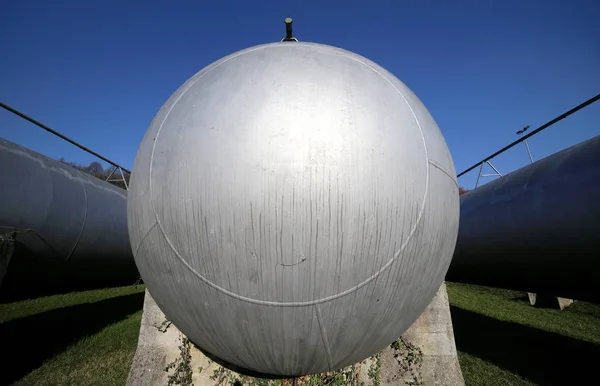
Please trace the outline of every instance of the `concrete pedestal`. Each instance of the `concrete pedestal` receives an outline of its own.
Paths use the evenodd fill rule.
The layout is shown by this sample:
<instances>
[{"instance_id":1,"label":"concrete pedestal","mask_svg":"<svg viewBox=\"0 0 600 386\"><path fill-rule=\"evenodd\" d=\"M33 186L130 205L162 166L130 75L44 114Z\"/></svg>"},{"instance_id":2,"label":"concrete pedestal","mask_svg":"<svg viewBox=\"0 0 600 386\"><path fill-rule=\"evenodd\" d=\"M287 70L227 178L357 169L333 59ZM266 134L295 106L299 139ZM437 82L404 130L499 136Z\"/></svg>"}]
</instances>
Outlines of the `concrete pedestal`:
<instances>
[{"instance_id":1,"label":"concrete pedestal","mask_svg":"<svg viewBox=\"0 0 600 386\"><path fill-rule=\"evenodd\" d=\"M543 295L532 293L528 293L528 297L529 301L532 306L539 305L550 305L557 306L562 310L563 310L571 305L575 301L567 298L548 296L549 295Z\"/></svg>"},{"instance_id":2,"label":"concrete pedestal","mask_svg":"<svg viewBox=\"0 0 600 386\"><path fill-rule=\"evenodd\" d=\"M444 283L427 309L402 337L378 354L352 366L335 372L302 377L295 379L269 379L255 378L238 372L230 366L225 367L215 361L196 348L175 326L170 324L146 290L146 294L138 344L127 383L128 386L142 386L176 384L191 385L315 385L321 384L374 386L379 385L400 385L447 386L464 385L456 350L447 294Z\"/></svg>"}]
</instances>

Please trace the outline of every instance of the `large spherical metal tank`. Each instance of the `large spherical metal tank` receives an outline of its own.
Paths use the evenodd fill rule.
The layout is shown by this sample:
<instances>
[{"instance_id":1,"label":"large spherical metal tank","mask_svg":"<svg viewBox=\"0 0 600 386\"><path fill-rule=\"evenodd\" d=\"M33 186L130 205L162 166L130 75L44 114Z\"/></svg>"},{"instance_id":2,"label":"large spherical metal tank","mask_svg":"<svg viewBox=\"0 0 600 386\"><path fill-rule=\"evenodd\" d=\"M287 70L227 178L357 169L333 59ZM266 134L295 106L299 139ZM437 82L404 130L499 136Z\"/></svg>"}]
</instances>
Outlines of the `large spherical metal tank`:
<instances>
[{"instance_id":1,"label":"large spherical metal tank","mask_svg":"<svg viewBox=\"0 0 600 386\"><path fill-rule=\"evenodd\" d=\"M381 350L401 335L422 313L441 285L453 254L458 229L459 197L454 166L443 136L427 109L401 81L372 61L342 49L311 43L275 43L249 48L216 61L192 77L174 93L157 114L144 137L135 160L128 201L128 226L137 266L152 296L169 319L200 348L234 365L260 373L288 376L322 372L352 364Z\"/></svg>"}]
</instances>

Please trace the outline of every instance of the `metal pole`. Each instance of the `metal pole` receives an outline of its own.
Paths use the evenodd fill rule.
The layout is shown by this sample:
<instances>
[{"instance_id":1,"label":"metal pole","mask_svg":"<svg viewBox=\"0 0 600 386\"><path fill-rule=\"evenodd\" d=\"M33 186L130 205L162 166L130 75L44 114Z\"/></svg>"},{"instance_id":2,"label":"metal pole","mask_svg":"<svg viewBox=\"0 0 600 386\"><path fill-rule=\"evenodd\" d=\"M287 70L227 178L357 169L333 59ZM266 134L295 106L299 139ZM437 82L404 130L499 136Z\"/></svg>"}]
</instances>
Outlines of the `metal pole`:
<instances>
[{"instance_id":1,"label":"metal pole","mask_svg":"<svg viewBox=\"0 0 600 386\"><path fill-rule=\"evenodd\" d=\"M484 163L485 162L482 162L480 168L478 176L476 181L475 188L479 187L478 186L479 181L481 176L482 170Z\"/></svg>"},{"instance_id":2,"label":"metal pole","mask_svg":"<svg viewBox=\"0 0 600 386\"><path fill-rule=\"evenodd\" d=\"M131 172L112 161L106 158L82 145L61 134L47 126L38 121L11 107L0 101L0 107L1 107L26 120L47 131L78 147L79 148L112 165L112 166L120 168L127 173L131 174Z\"/></svg>"},{"instance_id":3,"label":"metal pole","mask_svg":"<svg viewBox=\"0 0 600 386\"><path fill-rule=\"evenodd\" d=\"M524 143L530 159L530 163L533 163L533 159L531 153L528 143L528 142L525 138ZM530 127L530 125L527 125L522 129L518 131L517 132L516 134L520 136L522 136Z\"/></svg>"},{"instance_id":4,"label":"metal pole","mask_svg":"<svg viewBox=\"0 0 600 386\"><path fill-rule=\"evenodd\" d=\"M286 25L286 39L288 39L288 40L293 38L292 28L293 20L290 18L286 18L284 21Z\"/></svg>"},{"instance_id":5,"label":"metal pole","mask_svg":"<svg viewBox=\"0 0 600 386\"><path fill-rule=\"evenodd\" d=\"M295 42L299 41L293 36L292 28L293 20L290 18L286 18L284 21L286 25L286 36L280 41L283 42Z\"/></svg>"},{"instance_id":6,"label":"metal pole","mask_svg":"<svg viewBox=\"0 0 600 386\"><path fill-rule=\"evenodd\" d=\"M112 169L110 174L109 175L109 176L104 180L108 182L113 175L117 169L116 167L112 167L111 169Z\"/></svg>"},{"instance_id":7,"label":"metal pole","mask_svg":"<svg viewBox=\"0 0 600 386\"><path fill-rule=\"evenodd\" d=\"M128 190L128 185L124 174L122 169L120 168L119 168L122 179L125 186L125 189Z\"/></svg>"},{"instance_id":8,"label":"metal pole","mask_svg":"<svg viewBox=\"0 0 600 386\"><path fill-rule=\"evenodd\" d=\"M476 168L478 165L491 159L509 149L521 142L549 127L561 120L584 108L600 99L600 93L584 102L552 120L541 126L535 130L524 136L520 139L511 143L493 154L478 162L462 172L457 175L457 177L461 177L463 175Z\"/></svg>"},{"instance_id":9,"label":"metal pole","mask_svg":"<svg viewBox=\"0 0 600 386\"><path fill-rule=\"evenodd\" d=\"M496 172L498 176L502 177L502 174L492 165L490 161L486 161L487 164Z\"/></svg>"},{"instance_id":10,"label":"metal pole","mask_svg":"<svg viewBox=\"0 0 600 386\"><path fill-rule=\"evenodd\" d=\"M533 163L534 162L532 156L527 140L524 140L525 145L530 159L530 163Z\"/></svg>"}]
</instances>

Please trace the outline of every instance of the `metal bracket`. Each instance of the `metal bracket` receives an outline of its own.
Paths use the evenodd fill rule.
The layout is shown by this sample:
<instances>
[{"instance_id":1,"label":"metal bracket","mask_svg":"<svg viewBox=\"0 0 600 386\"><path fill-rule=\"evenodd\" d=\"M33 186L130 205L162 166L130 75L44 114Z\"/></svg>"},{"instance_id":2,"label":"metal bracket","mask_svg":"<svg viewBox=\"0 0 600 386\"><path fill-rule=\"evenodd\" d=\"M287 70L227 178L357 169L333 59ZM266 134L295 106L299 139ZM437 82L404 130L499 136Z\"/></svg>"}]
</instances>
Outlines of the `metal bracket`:
<instances>
[{"instance_id":1,"label":"metal bracket","mask_svg":"<svg viewBox=\"0 0 600 386\"><path fill-rule=\"evenodd\" d=\"M489 160L480 164L478 176L476 181L475 188L477 188L481 177L497 177L495 176L501 177L503 176L492 164ZM486 163L494 170L495 174L482 174L482 167ZM523 141L525 144L530 161L531 164L534 163L530 148L528 144L526 137ZM529 124L522 129L516 132L516 135L523 136L526 131L530 128Z\"/></svg>"},{"instance_id":2,"label":"metal bracket","mask_svg":"<svg viewBox=\"0 0 600 386\"><path fill-rule=\"evenodd\" d=\"M117 182L122 181L124 185L126 190L128 190L128 185L127 181L125 177L124 170L120 167L113 167L111 172L108 176L105 181L108 182ZM120 176L120 178L112 179L111 178L115 173L118 169Z\"/></svg>"},{"instance_id":3,"label":"metal bracket","mask_svg":"<svg viewBox=\"0 0 600 386\"><path fill-rule=\"evenodd\" d=\"M493 165L490 161L485 161L487 162L482 162L480 165L479 172L475 186L475 188L477 188L481 177L501 177L503 176ZM482 174L483 165L487 163L492 169L493 169L495 173L493 174Z\"/></svg>"},{"instance_id":4,"label":"metal bracket","mask_svg":"<svg viewBox=\"0 0 600 386\"><path fill-rule=\"evenodd\" d=\"M530 148L528 144L527 139L524 139L524 141L527 151L530 161L530 163L534 163ZM530 127L530 125L527 125L522 129L516 132L517 135L522 136Z\"/></svg>"}]
</instances>

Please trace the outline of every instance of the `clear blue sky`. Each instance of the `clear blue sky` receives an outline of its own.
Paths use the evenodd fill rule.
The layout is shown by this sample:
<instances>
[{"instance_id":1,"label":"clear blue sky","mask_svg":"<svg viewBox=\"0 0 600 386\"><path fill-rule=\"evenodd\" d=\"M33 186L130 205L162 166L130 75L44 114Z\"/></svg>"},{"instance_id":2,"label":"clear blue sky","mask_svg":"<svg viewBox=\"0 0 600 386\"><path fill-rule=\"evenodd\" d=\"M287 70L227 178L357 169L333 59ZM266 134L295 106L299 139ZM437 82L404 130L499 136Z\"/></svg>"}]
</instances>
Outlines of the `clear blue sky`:
<instances>
[{"instance_id":1,"label":"clear blue sky","mask_svg":"<svg viewBox=\"0 0 600 386\"><path fill-rule=\"evenodd\" d=\"M284 34L283 18L293 17L295 34L300 40L330 44L362 54L390 70L419 96L439 124L453 155L458 172L517 138L514 132L529 123L533 129L600 92L600 1L596 0L380 1L175 1L80 1L4 0L0 14L0 100L41 121L128 168L132 166L137 147L152 118L171 93L196 72L223 56L249 46L280 40ZM536 159L600 134L600 101L533 138L530 143ZM93 158L6 111L0 109L0 136L52 157L87 163ZM521 144L494 162L501 172L510 171L527 163L526 151ZM459 181L466 187L473 187L476 172Z\"/></svg>"}]
</instances>

